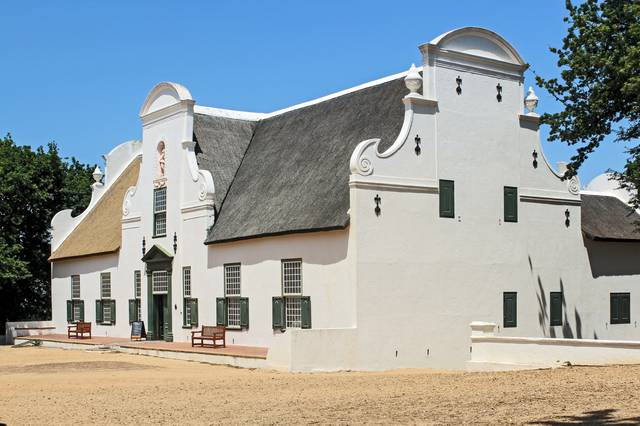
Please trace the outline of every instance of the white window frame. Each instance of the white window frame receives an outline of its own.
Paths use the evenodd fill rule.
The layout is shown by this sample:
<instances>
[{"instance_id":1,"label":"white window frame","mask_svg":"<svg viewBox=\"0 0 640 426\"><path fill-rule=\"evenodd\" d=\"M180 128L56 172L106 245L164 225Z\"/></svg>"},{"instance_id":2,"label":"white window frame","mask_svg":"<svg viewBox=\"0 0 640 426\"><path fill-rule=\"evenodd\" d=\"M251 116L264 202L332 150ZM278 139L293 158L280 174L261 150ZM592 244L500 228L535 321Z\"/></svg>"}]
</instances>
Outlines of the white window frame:
<instances>
[{"instance_id":1,"label":"white window frame","mask_svg":"<svg viewBox=\"0 0 640 426\"><path fill-rule=\"evenodd\" d=\"M80 303L77 302L77 298L72 301L72 322L76 322L80 321L81 318L80 313Z\"/></svg>"},{"instance_id":2,"label":"white window frame","mask_svg":"<svg viewBox=\"0 0 640 426\"><path fill-rule=\"evenodd\" d=\"M301 299L303 292L302 263L302 259L282 259L281 264L282 293L284 298L285 324L285 328L301 328L301 313L302 315Z\"/></svg>"},{"instance_id":3,"label":"white window frame","mask_svg":"<svg viewBox=\"0 0 640 426\"><path fill-rule=\"evenodd\" d=\"M224 264L224 295L226 299L227 321L227 327L232 328L241 328L241 307L240 303L241 293L241 264L239 263Z\"/></svg>"},{"instance_id":4,"label":"white window frame","mask_svg":"<svg viewBox=\"0 0 640 426\"><path fill-rule=\"evenodd\" d=\"M152 294L168 294L169 278L169 271L152 271ZM166 284L166 289L163 285L163 287L156 286L156 280L163 276L167 278L164 284ZM159 290L156 288L161 288L159 289Z\"/></svg>"},{"instance_id":5,"label":"white window frame","mask_svg":"<svg viewBox=\"0 0 640 426\"><path fill-rule=\"evenodd\" d=\"M167 192L166 187L155 188L153 192L153 236L156 237L167 236L167 225L166 221L167 217L166 213L167 209ZM158 231L160 222L162 226L161 232ZM158 220L161 218L163 220Z\"/></svg>"},{"instance_id":6,"label":"white window frame","mask_svg":"<svg viewBox=\"0 0 640 426\"><path fill-rule=\"evenodd\" d=\"M100 275L100 291L101 299L111 299L111 272L102 272Z\"/></svg>"},{"instance_id":7,"label":"white window frame","mask_svg":"<svg viewBox=\"0 0 640 426\"><path fill-rule=\"evenodd\" d=\"M77 275L71 275L71 299L73 300L77 300L81 298L81 286L80 275L75 274ZM77 288L77 293L76 290L76 286ZM77 277L77 281L76 283L76 279Z\"/></svg>"},{"instance_id":8,"label":"white window frame","mask_svg":"<svg viewBox=\"0 0 640 426\"><path fill-rule=\"evenodd\" d=\"M142 276L140 270L134 270L134 297L136 305L137 320L140 321L142 320L141 304L142 284Z\"/></svg>"}]
</instances>

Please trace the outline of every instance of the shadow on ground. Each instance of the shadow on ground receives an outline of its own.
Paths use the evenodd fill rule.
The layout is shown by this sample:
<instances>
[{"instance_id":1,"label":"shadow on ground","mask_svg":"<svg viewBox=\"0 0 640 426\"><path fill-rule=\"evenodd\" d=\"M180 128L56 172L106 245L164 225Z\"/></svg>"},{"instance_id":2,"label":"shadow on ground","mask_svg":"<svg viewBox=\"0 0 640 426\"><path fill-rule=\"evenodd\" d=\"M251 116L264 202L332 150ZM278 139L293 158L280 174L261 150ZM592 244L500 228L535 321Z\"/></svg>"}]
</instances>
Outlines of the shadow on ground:
<instances>
[{"instance_id":1,"label":"shadow on ground","mask_svg":"<svg viewBox=\"0 0 640 426\"><path fill-rule=\"evenodd\" d=\"M640 425L640 416L627 418L616 418L613 414L617 411L614 409L605 409L603 410L592 411L586 412L581 415L562 416L550 419L533 421L528 424L549 425L570 425L587 424L610 425Z\"/></svg>"}]
</instances>

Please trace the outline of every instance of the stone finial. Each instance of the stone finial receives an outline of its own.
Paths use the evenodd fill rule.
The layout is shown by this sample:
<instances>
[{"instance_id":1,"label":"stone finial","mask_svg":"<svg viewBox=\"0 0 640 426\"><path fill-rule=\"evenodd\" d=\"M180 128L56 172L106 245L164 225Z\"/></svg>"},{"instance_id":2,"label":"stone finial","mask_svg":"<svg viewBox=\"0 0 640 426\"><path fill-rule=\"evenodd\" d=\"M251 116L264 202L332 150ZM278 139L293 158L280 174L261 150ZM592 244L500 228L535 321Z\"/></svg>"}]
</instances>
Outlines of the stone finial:
<instances>
[{"instance_id":1,"label":"stone finial","mask_svg":"<svg viewBox=\"0 0 640 426\"><path fill-rule=\"evenodd\" d=\"M528 90L527 95L524 101L525 107L526 107L528 111L527 115L537 115L534 110L537 108L539 99L536 95L531 86L530 86Z\"/></svg>"},{"instance_id":2,"label":"stone finial","mask_svg":"<svg viewBox=\"0 0 640 426\"><path fill-rule=\"evenodd\" d=\"M410 94L417 94L422 85L422 78L414 64L412 64L404 80L406 87L410 90Z\"/></svg>"},{"instance_id":3,"label":"stone finial","mask_svg":"<svg viewBox=\"0 0 640 426\"><path fill-rule=\"evenodd\" d=\"M98 183L100 182L103 176L103 172L101 170L99 166L96 166L95 170L94 170L92 175L94 179L95 182Z\"/></svg>"}]
</instances>

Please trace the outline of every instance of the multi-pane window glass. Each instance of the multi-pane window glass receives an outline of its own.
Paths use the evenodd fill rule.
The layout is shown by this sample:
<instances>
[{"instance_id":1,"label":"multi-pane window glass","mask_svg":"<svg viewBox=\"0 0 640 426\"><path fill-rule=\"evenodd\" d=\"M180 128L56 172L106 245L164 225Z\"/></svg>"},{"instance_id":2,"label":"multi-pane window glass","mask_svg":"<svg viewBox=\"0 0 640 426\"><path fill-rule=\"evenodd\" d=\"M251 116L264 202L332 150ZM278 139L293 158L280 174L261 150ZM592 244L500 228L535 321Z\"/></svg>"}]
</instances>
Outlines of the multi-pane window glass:
<instances>
[{"instance_id":1,"label":"multi-pane window glass","mask_svg":"<svg viewBox=\"0 0 640 426\"><path fill-rule=\"evenodd\" d=\"M182 271L183 273L182 277L183 281L184 308L185 312L185 325L190 326L192 321L191 314L191 305L190 301L191 293L191 267L184 267Z\"/></svg>"},{"instance_id":2,"label":"multi-pane window glass","mask_svg":"<svg viewBox=\"0 0 640 426\"><path fill-rule=\"evenodd\" d=\"M154 235L159 236L166 235L166 187L154 189Z\"/></svg>"},{"instance_id":3,"label":"multi-pane window glass","mask_svg":"<svg viewBox=\"0 0 640 426\"><path fill-rule=\"evenodd\" d=\"M241 285L240 264L230 264L225 266L225 296L227 299L227 327L241 327L241 309L240 305Z\"/></svg>"},{"instance_id":4,"label":"multi-pane window glass","mask_svg":"<svg viewBox=\"0 0 640 426\"><path fill-rule=\"evenodd\" d=\"M72 321L75 322L80 321L82 320L81 309L81 305L78 303L73 303L73 316Z\"/></svg>"},{"instance_id":5,"label":"multi-pane window glass","mask_svg":"<svg viewBox=\"0 0 640 426\"><path fill-rule=\"evenodd\" d=\"M112 318L111 303L104 303L102 304L103 312L103 323L110 323L112 322Z\"/></svg>"},{"instance_id":6,"label":"multi-pane window glass","mask_svg":"<svg viewBox=\"0 0 640 426\"><path fill-rule=\"evenodd\" d=\"M137 270L134 273L134 291L136 308L136 312L137 320L140 321L142 320L141 303L141 296L142 292L141 285L141 271Z\"/></svg>"},{"instance_id":7,"label":"multi-pane window glass","mask_svg":"<svg viewBox=\"0 0 640 426\"><path fill-rule=\"evenodd\" d=\"M283 295L301 295L302 293L301 260L283 260L282 263Z\"/></svg>"},{"instance_id":8,"label":"multi-pane window glass","mask_svg":"<svg viewBox=\"0 0 640 426\"><path fill-rule=\"evenodd\" d=\"M240 264L233 264L229 265L225 265L225 297L234 296L240 296Z\"/></svg>"},{"instance_id":9,"label":"multi-pane window glass","mask_svg":"<svg viewBox=\"0 0 640 426\"><path fill-rule=\"evenodd\" d=\"M80 292L80 276L78 275L72 275L71 278L71 298L74 299L78 299L81 297Z\"/></svg>"},{"instance_id":10,"label":"multi-pane window glass","mask_svg":"<svg viewBox=\"0 0 640 426\"><path fill-rule=\"evenodd\" d=\"M301 328L301 301L300 297L285 297L285 324L287 328Z\"/></svg>"},{"instance_id":11,"label":"multi-pane window glass","mask_svg":"<svg viewBox=\"0 0 640 426\"><path fill-rule=\"evenodd\" d=\"M189 267L184 267L183 270L183 281L184 297L186 298L191 297L191 268Z\"/></svg>"},{"instance_id":12,"label":"multi-pane window glass","mask_svg":"<svg viewBox=\"0 0 640 426\"><path fill-rule=\"evenodd\" d=\"M163 294L168 292L169 275L167 271L152 271L152 292L155 294Z\"/></svg>"},{"instance_id":13,"label":"multi-pane window glass","mask_svg":"<svg viewBox=\"0 0 640 426\"><path fill-rule=\"evenodd\" d=\"M100 277L101 285L101 298L106 299L112 298L111 297L111 277L110 273L106 272L108 273L101 273Z\"/></svg>"}]
</instances>

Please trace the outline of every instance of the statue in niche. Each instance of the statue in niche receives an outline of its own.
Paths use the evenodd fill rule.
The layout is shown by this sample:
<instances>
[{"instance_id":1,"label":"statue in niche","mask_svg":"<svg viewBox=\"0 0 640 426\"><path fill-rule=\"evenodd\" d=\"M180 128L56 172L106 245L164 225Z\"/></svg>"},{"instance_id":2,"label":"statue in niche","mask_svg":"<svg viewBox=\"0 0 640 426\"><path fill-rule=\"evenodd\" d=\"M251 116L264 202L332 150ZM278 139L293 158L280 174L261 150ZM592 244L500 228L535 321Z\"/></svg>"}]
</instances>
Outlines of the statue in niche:
<instances>
[{"instance_id":1,"label":"statue in niche","mask_svg":"<svg viewBox=\"0 0 640 426\"><path fill-rule=\"evenodd\" d=\"M166 159L165 146L164 142L160 142L157 149L158 153L157 162L157 175L154 181L155 187L160 187L165 185L166 181Z\"/></svg>"}]
</instances>

